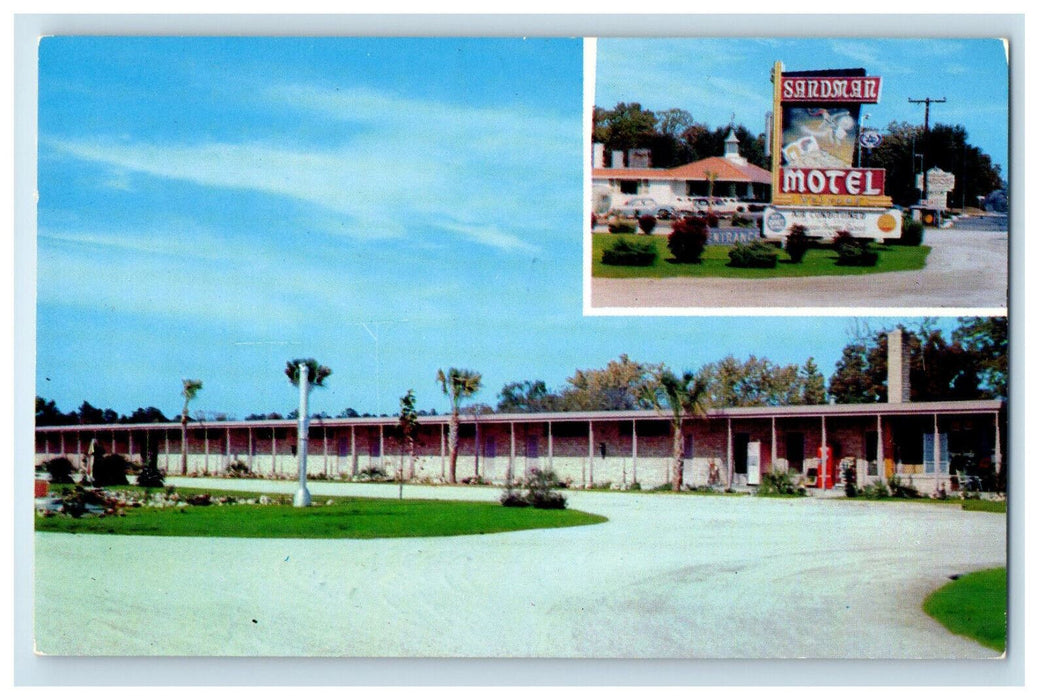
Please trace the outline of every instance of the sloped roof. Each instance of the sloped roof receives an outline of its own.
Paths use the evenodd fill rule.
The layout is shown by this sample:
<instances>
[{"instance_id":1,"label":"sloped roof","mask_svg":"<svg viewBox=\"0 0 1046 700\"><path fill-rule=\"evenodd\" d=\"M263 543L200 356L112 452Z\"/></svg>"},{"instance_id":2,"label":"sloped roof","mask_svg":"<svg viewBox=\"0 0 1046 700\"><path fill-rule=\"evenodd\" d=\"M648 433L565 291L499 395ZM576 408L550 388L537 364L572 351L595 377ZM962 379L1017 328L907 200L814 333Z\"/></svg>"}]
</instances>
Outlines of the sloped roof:
<instances>
[{"instance_id":1,"label":"sloped roof","mask_svg":"<svg viewBox=\"0 0 1046 700\"><path fill-rule=\"evenodd\" d=\"M748 182L770 185L773 177L769 171L749 163L743 163L723 157L710 157L670 169L650 168L593 168L593 178L624 179L648 179L708 181L708 173L714 174L716 180L722 182Z\"/></svg>"}]
</instances>

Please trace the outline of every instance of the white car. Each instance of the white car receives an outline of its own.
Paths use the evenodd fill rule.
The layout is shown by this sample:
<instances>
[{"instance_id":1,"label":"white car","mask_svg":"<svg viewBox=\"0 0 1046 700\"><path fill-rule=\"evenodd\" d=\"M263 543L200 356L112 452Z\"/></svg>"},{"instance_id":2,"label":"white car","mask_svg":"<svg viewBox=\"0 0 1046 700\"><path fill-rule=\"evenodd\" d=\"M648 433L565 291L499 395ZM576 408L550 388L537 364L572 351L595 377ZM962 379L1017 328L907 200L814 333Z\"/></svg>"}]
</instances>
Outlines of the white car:
<instances>
[{"instance_id":1,"label":"white car","mask_svg":"<svg viewBox=\"0 0 1046 700\"><path fill-rule=\"evenodd\" d=\"M698 211L694 203L691 198L679 197L674 197L670 203L678 215L687 215L696 213Z\"/></svg>"},{"instance_id":2,"label":"white car","mask_svg":"<svg viewBox=\"0 0 1046 700\"><path fill-rule=\"evenodd\" d=\"M648 197L633 197L625 201L618 209L619 213L625 216L637 218L648 215L663 219L675 218L676 213L674 207L671 205L659 203L655 199Z\"/></svg>"}]
</instances>

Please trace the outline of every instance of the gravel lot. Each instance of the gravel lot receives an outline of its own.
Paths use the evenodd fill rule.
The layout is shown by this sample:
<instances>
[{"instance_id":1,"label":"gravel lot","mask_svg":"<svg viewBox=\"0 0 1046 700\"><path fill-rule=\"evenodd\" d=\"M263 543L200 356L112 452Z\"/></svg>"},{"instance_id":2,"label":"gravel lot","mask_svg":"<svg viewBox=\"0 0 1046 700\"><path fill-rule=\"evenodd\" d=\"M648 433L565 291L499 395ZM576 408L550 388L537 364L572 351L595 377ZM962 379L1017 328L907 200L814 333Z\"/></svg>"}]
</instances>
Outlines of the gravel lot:
<instances>
[{"instance_id":1,"label":"gravel lot","mask_svg":"<svg viewBox=\"0 0 1046 700\"><path fill-rule=\"evenodd\" d=\"M1006 517L929 504L868 503L833 499L771 499L571 492L569 507L607 515L609 523L586 527L477 536L383 540L264 540L209 538L171 538L35 534L36 644L42 654L124 655L685 658L894 658L915 659L992 658L993 651L951 634L921 612L921 599L956 574L1006 563ZM497 499L498 490L408 486L406 497ZM314 499L348 492L394 496L394 487L310 483ZM225 486L293 492L294 482L223 482Z\"/></svg>"},{"instance_id":2,"label":"gravel lot","mask_svg":"<svg viewBox=\"0 0 1046 700\"><path fill-rule=\"evenodd\" d=\"M954 229L927 229L923 241L933 248L925 268L919 271L884 273L860 276L785 278L763 280L733 280L718 278L619 279L591 278L591 307L596 308L713 308L792 307L873 309L902 307L1001 308L1007 305L1008 236L1005 230L974 228L976 221Z\"/></svg>"}]
</instances>

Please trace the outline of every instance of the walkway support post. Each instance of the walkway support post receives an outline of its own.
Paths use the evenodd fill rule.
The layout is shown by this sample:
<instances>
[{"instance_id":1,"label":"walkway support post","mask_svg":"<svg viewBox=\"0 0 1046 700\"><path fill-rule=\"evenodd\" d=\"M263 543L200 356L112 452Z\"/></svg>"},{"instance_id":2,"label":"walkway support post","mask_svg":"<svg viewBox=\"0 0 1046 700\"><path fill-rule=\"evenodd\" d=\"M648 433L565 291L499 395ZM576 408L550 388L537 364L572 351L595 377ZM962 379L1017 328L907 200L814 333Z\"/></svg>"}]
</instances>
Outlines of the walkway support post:
<instances>
[{"instance_id":1,"label":"walkway support post","mask_svg":"<svg viewBox=\"0 0 1046 700\"><path fill-rule=\"evenodd\" d=\"M934 421L934 436L933 453L935 480L935 492L940 490L941 486L940 482L941 470L941 445L938 421L938 415L935 413L933 417Z\"/></svg>"},{"instance_id":2,"label":"walkway support post","mask_svg":"<svg viewBox=\"0 0 1046 700\"><path fill-rule=\"evenodd\" d=\"M637 484L637 469L638 457L637 434L637 429L636 420L632 419L632 470L632 482Z\"/></svg>"},{"instance_id":3,"label":"walkway support post","mask_svg":"<svg viewBox=\"0 0 1046 700\"><path fill-rule=\"evenodd\" d=\"M771 416L771 462L770 469L771 473L776 472L777 448L776 416Z\"/></svg>"},{"instance_id":4,"label":"walkway support post","mask_svg":"<svg viewBox=\"0 0 1046 700\"><path fill-rule=\"evenodd\" d=\"M878 414L876 418L877 438L876 450L877 470L877 475L880 480L885 480L884 442L883 438L882 421L882 416Z\"/></svg>"}]
</instances>

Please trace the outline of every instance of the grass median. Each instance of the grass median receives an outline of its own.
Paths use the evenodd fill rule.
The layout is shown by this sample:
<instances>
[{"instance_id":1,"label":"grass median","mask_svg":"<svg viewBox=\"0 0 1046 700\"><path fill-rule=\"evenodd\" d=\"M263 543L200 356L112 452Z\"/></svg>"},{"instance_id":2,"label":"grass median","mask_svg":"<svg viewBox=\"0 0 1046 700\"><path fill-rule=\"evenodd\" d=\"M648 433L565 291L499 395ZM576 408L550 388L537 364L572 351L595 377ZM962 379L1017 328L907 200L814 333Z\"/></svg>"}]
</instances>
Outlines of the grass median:
<instances>
[{"instance_id":1,"label":"grass median","mask_svg":"<svg viewBox=\"0 0 1046 700\"><path fill-rule=\"evenodd\" d=\"M196 537L298 538L361 539L404 537L433 537L484 534L522 530L578 526L606 522L606 517L573 510L540 510L532 508L507 508L495 503L431 500L400 500L335 496L307 508L297 508L285 503L239 503L158 507L145 506L121 508L121 515L71 517L66 515L36 516L35 526L38 532ZM259 494L222 492L222 496L258 500ZM265 498L278 499L269 493Z\"/></svg>"},{"instance_id":2,"label":"grass median","mask_svg":"<svg viewBox=\"0 0 1046 700\"><path fill-rule=\"evenodd\" d=\"M759 279L794 277L866 275L887 272L920 270L925 267L930 247L873 244L869 247L880 255L876 265L871 267L852 267L836 265L837 253L830 248L814 248L807 251L802 263L792 264L782 250L776 268L765 269L728 267L730 245L710 245L705 248L701 264L679 264L668 261L673 257L667 247L667 236L618 234L593 234L592 277L612 278L716 277L720 278ZM601 262L603 253L618 239L639 243L654 243L658 256L652 266L625 266L605 265Z\"/></svg>"},{"instance_id":3,"label":"grass median","mask_svg":"<svg viewBox=\"0 0 1046 700\"><path fill-rule=\"evenodd\" d=\"M932 593L923 603L923 608L926 613L943 624L952 633L971 638L985 646L1001 653L1005 651L1006 643L1007 572L1005 568L996 568L966 574Z\"/></svg>"}]
</instances>

